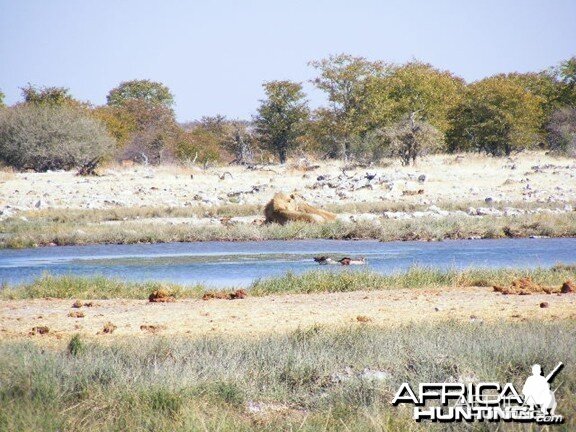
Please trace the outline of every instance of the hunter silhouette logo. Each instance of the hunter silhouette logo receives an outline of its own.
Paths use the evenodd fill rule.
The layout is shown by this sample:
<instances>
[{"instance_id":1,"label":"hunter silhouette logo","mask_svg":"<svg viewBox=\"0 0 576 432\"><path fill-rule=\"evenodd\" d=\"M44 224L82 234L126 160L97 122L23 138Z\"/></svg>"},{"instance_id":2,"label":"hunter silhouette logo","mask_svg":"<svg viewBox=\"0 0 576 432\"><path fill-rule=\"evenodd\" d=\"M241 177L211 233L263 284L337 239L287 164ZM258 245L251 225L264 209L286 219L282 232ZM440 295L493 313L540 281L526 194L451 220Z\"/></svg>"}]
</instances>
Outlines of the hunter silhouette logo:
<instances>
[{"instance_id":1,"label":"hunter silhouette logo","mask_svg":"<svg viewBox=\"0 0 576 432\"><path fill-rule=\"evenodd\" d=\"M555 391L551 391L550 386L550 382L559 371L563 368L563 364L559 363L553 371L544 378L541 374L541 366L535 363L532 367L532 375L528 377L523 387L522 392L525 399L525 403L529 405L532 410L535 410L538 406L543 414L555 415L556 404Z\"/></svg>"},{"instance_id":2,"label":"hunter silhouette logo","mask_svg":"<svg viewBox=\"0 0 576 432\"><path fill-rule=\"evenodd\" d=\"M532 373L526 380L522 390L521 396L512 383L501 384L496 382L465 383L420 383L416 393L408 383L403 383L395 394L392 405L407 404L414 404L413 418L417 421L428 420L434 422L444 422L501 421L534 422L540 424L562 423L564 420L562 416L555 413L557 404L555 394L556 390L551 390L550 384L564 366L561 362L546 376L542 376L542 369L539 364L535 364L531 367Z\"/></svg>"}]
</instances>

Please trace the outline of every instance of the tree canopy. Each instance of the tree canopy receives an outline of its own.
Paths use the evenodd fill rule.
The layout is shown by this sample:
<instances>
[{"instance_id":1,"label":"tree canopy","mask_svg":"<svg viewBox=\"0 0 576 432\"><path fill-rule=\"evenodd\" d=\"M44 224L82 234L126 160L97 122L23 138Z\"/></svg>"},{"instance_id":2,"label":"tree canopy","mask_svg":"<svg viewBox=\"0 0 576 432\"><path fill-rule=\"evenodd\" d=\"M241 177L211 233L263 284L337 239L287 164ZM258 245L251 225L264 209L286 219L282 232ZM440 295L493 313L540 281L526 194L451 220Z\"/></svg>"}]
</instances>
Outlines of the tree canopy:
<instances>
[{"instance_id":1,"label":"tree canopy","mask_svg":"<svg viewBox=\"0 0 576 432\"><path fill-rule=\"evenodd\" d=\"M174 98L168 87L161 83L145 79L143 80L133 80L120 83L120 85L110 91L107 97L107 103L111 106L121 106L132 100L142 101L157 105L162 105L170 109L174 104Z\"/></svg>"},{"instance_id":2,"label":"tree canopy","mask_svg":"<svg viewBox=\"0 0 576 432\"><path fill-rule=\"evenodd\" d=\"M400 120L411 113L417 112L420 118L443 132L448 128L447 112L461 101L465 86L464 81L447 71L441 71L428 64L417 62L411 62L404 65L391 68L390 73L384 76L376 77L369 79L366 90L366 114L370 119L371 127L380 127Z\"/></svg>"},{"instance_id":3,"label":"tree canopy","mask_svg":"<svg viewBox=\"0 0 576 432\"><path fill-rule=\"evenodd\" d=\"M26 87L21 88L23 98L25 103L41 105L50 105L57 106L78 104L70 94L68 88L62 87L45 87L39 88L29 83Z\"/></svg>"},{"instance_id":4,"label":"tree canopy","mask_svg":"<svg viewBox=\"0 0 576 432\"><path fill-rule=\"evenodd\" d=\"M288 150L298 145L298 140L304 133L303 125L309 114L301 84L289 81L274 81L263 84L267 99L261 101L257 116L254 119L257 132L265 145L278 154L281 164L286 162Z\"/></svg>"},{"instance_id":5,"label":"tree canopy","mask_svg":"<svg viewBox=\"0 0 576 432\"><path fill-rule=\"evenodd\" d=\"M543 98L532 93L521 86L512 78L500 75L484 79L469 86L463 102L451 110L449 117L451 125L447 133L448 146L450 150L471 150L484 151L494 155L508 155L514 150L534 147L541 138L541 127L544 117Z\"/></svg>"},{"instance_id":6,"label":"tree canopy","mask_svg":"<svg viewBox=\"0 0 576 432\"><path fill-rule=\"evenodd\" d=\"M102 138L93 145L98 151L109 152L107 137L112 139L114 156L120 160L128 158L145 163L157 164L177 160L189 164L226 160L231 163L252 163L256 156L262 161L275 154L283 164L293 150L310 153L317 157L351 159L364 163L372 163L389 156L399 157L404 164L413 163L422 155L434 152L476 151L498 156L542 146L549 150L566 155L576 155L576 57L569 58L554 67L534 72L497 74L469 84L453 73L416 60L401 64L388 63L345 54L339 54L308 62L316 76L309 81L325 95L325 102L310 110L301 83L285 80L263 83L265 95L251 120L230 120L220 115L208 116L182 124L177 123L174 111L174 96L165 84L147 79L137 79L123 82L108 92L106 105L96 106L75 100L66 87L40 87L30 84L22 88L23 101L4 108L4 95L0 90L0 106L5 128L0 146L26 156L27 163L11 158L4 153L3 161L17 167L34 166L36 170L54 166L69 167L73 162L57 159L69 148L76 162L86 147L77 145L69 135L90 131ZM66 147L55 145L54 133L47 138L34 129L38 127L54 130L56 124L68 135L63 138ZM44 155L52 162L43 166ZM102 134L102 125L108 133Z\"/></svg>"},{"instance_id":7,"label":"tree canopy","mask_svg":"<svg viewBox=\"0 0 576 432\"><path fill-rule=\"evenodd\" d=\"M366 87L371 78L383 76L388 69L387 65L378 61L373 62L361 57L355 57L341 53L318 61L308 63L319 72L319 76L311 81L315 86L326 93L329 103L329 107L317 110L315 116L320 125L325 125L316 131L329 140L329 144L333 145L332 154L339 153L345 160L350 156L352 143L357 136L368 130L365 112Z\"/></svg>"}]
</instances>

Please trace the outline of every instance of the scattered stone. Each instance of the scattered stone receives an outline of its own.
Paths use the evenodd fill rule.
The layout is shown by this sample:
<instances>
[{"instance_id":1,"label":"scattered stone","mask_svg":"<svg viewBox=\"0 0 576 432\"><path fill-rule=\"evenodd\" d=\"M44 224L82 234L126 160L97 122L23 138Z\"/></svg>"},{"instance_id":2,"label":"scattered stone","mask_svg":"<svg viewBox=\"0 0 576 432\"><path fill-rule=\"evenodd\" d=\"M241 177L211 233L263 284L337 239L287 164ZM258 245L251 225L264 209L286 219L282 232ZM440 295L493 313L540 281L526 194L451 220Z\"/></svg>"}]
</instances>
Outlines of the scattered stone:
<instances>
[{"instance_id":1,"label":"scattered stone","mask_svg":"<svg viewBox=\"0 0 576 432\"><path fill-rule=\"evenodd\" d=\"M343 372L335 372L330 375L330 381L335 384L338 384L344 382L349 381L353 378L355 374L353 368L349 366L347 366L344 370Z\"/></svg>"},{"instance_id":2,"label":"scattered stone","mask_svg":"<svg viewBox=\"0 0 576 432\"><path fill-rule=\"evenodd\" d=\"M43 335L49 333L49 328L46 326L34 326L29 334L32 335L34 335L38 334Z\"/></svg>"},{"instance_id":3,"label":"scattered stone","mask_svg":"<svg viewBox=\"0 0 576 432\"><path fill-rule=\"evenodd\" d=\"M371 322L372 320L373 319L367 316L359 315L356 318L357 321L363 323Z\"/></svg>"},{"instance_id":4,"label":"scattered stone","mask_svg":"<svg viewBox=\"0 0 576 432\"><path fill-rule=\"evenodd\" d=\"M500 216L502 215L502 211L498 210L499 209L493 208L480 207L476 209L476 214L479 216Z\"/></svg>"},{"instance_id":5,"label":"scattered stone","mask_svg":"<svg viewBox=\"0 0 576 432\"><path fill-rule=\"evenodd\" d=\"M73 311L69 312L68 316L74 318L84 318L85 316L84 312L80 311Z\"/></svg>"},{"instance_id":6,"label":"scattered stone","mask_svg":"<svg viewBox=\"0 0 576 432\"><path fill-rule=\"evenodd\" d=\"M541 302L540 304L540 308L547 308L549 307L549 303L547 302Z\"/></svg>"},{"instance_id":7,"label":"scattered stone","mask_svg":"<svg viewBox=\"0 0 576 432\"><path fill-rule=\"evenodd\" d=\"M149 302L174 302L175 298L172 296L170 294L167 290L163 289L159 289L152 292L149 296Z\"/></svg>"},{"instance_id":8,"label":"scattered stone","mask_svg":"<svg viewBox=\"0 0 576 432\"><path fill-rule=\"evenodd\" d=\"M361 379L373 381L383 381L387 380L391 378L391 374L389 372L380 370L373 370L366 368L360 373L359 377L361 378Z\"/></svg>"},{"instance_id":9,"label":"scattered stone","mask_svg":"<svg viewBox=\"0 0 576 432\"><path fill-rule=\"evenodd\" d=\"M271 415L291 416L298 415L307 415L306 411L302 409L291 408L289 405L277 403L262 402L248 401L246 407L247 413L255 417L263 417ZM259 418L258 421L262 421Z\"/></svg>"},{"instance_id":10,"label":"scattered stone","mask_svg":"<svg viewBox=\"0 0 576 432\"><path fill-rule=\"evenodd\" d=\"M420 189L416 190L403 190L402 193L403 196L408 196L421 195L425 193L424 189Z\"/></svg>"},{"instance_id":11,"label":"scattered stone","mask_svg":"<svg viewBox=\"0 0 576 432\"><path fill-rule=\"evenodd\" d=\"M110 322L107 322L104 326L102 332L106 334L110 334L114 332L117 328L117 326Z\"/></svg>"},{"instance_id":12,"label":"scattered stone","mask_svg":"<svg viewBox=\"0 0 576 432\"><path fill-rule=\"evenodd\" d=\"M202 300L221 299L228 299L229 294L222 292L207 292L203 294L202 299Z\"/></svg>"},{"instance_id":13,"label":"scattered stone","mask_svg":"<svg viewBox=\"0 0 576 432\"><path fill-rule=\"evenodd\" d=\"M74 308L81 308L83 306L83 302L79 301L81 300L76 300L72 305L71 307Z\"/></svg>"},{"instance_id":14,"label":"scattered stone","mask_svg":"<svg viewBox=\"0 0 576 432\"><path fill-rule=\"evenodd\" d=\"M423 174L418 177L418 180L420 183L424 183L426 180L426 176L427 175Z\"/></svg>"}]
</instances>

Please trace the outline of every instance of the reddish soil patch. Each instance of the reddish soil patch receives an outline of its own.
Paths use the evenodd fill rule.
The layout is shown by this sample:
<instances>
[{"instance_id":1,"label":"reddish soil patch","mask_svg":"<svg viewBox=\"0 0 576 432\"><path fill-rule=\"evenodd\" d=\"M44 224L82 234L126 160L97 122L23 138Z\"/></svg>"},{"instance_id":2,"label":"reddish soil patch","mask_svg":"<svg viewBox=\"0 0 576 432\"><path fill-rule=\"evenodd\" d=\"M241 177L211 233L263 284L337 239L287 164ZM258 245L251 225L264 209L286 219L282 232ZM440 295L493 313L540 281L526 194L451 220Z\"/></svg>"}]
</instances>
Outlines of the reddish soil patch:
<instances>
[{"instance_id":1,"label":"reddish soil patch","mask_svg":"<svg viewBox=\"0 0 576 432\"><path fill-rule=\"evenodd\" d=\"M163 325L141 325L140 328L140 330L152 333L156 333L162 330L165 330L167 327Z\"/></svg>"},{"instance_id":2,"label":"reddish soil patch","mask_svg":"<svg viewBox=\"0 0 576 432\"><path fill-rule=\"evenodd\" d=\"M32 335L39 334L43 335L49 333L49 328L46 326L36 326L35 328L34 326L29 334Z\"/></svg>"},{"instance_id":3,"label":"reddish soil patch","mask_svg":"<svg viewBox=\"0 0 576 432\"><path fill-rule=\"evenodd\" d=\"M152 302L174 302L175 298L172 296L170 294L167 290L161 289L152 292L149 297L149 301Z\"/></svg>"},{"instance_id":4,"label":"reddish soil patch","mask_svg":"<svg viewBox=\"0 0 576 432\"><path fill-rule=\"evenodd\" d=\"M544 293L547 294L558 293L560 292L560 288L549 287L537 284L527 277L528 278L521 278L513 281L509 287L493 286L493 291L500 292L505 295L521 295L540 294Z\"/></svg>"},{"instance_id":5,"label":"reddish soil patch","mask_svg":"<svg viewBox=\"0 0 576 432\"><path fill-rule=\"evenodd\" d=\"M560 291L564 294L569 293L575 292L576 290L576 285L573 281L569 280L565 282L564 282L562 286Z\"/></svg>"},{"instance_id":6,"label":"reddish soil patch","mask_svg":"<svg viewBox=\"0 0 576 432\"><path fill-rule=\"evenodd\" d=\"M74 318L84 318L85 316L84 312L78 311L73 311L69 312L68 316Z\"/></svg>"},{"instance_id":7,"label":"reddish soil patch","mask_svg":"<svg viewBox=\"0 0 576 432\"><path fill-rule=\"evenodd\" d=\"M227 300L243 299L247 297L248 293L243 289L239 289L231 293L221 292L207 292L202 296L202 300L220 299Z\"/></svg>"},{"instance_id":8,"label":"reddish soil patch","mask_svg":"<svg viewBox=\"0 0 576 432\"><path fill-rule=\"evenodd\" d=\"M90 301L91 302L83 302L80 300L76 300L72 305L71 307L74 308L89 307L93 307L94 305L94 303Z\"/></svg>"},{"instance_id":9,"label":"reddish soil patch","mask_svg":"<svg viewBox=\"0 0 576 432\"><path fill-rule=\"evenodd\" d=\"M104 326L102 332L102 333L109 334L113 333L116 330L117 326L110 322L107 322Z\"/></svg>"}]
</instances>

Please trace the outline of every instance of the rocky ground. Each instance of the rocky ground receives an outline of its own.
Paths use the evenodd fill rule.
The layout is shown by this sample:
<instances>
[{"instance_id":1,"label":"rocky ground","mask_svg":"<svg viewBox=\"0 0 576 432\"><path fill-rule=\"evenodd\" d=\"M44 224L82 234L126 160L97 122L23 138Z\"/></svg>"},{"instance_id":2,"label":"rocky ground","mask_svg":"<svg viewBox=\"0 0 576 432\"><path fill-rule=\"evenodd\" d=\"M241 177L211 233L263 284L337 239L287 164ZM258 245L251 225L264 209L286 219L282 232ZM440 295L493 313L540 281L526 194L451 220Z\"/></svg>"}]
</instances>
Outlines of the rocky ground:
<instances>
[{"instance_id":1,"label":"rocky ground","mask_svg":"<svg viewBox=\"0 0 576 432\"><path fill-rule=\"evenodd\" d=\"M168 303L151 303L146 300L130 300L120 299L80 302L81 307L73 307L74 300L39 299L35 300L8 300L0 302L0 339L33 339L44 344L56 344L67 341L75 333L105 341L124 336L143 337L155 334L195 336L209 334L248 336L288 332L317 325L329 327L366 325L393 326L414 322L436 322L444 320L454 320L460 322L515 322L530 319L549 321L576 318L576 297L574 293L560 294L503 295L486 287L448 288L417 290L409 289L292 295L274 295L262 297L249 297L238 300L180 300Z\"/></svg>"},{"instance_id":2,"label":"rocky ground","mask_svg":"<svg viewBox=\"0 0 576 432\"><path fill-rule=\"evenodd\" d=\"M405 219L434 215L441 217L452 214L477 216L551 212L560 213L573 211L576 203L576 160L548 156L540 152L531 152L508 158L494 158L478 155L439 155L425 158L414 167L404 167L394 160L380 166L368 167L351 167L338 162L328 162L310 165L302 161L282 166L261 166L250 168L234 166L215 167L207 169L165 166L158 167L102 168L100 177L77 177L74 172L14 173L5 171L0 173L0 219L24 212L56 208L75 209L100 209L146 207L180 207L238 205L264 205L276 191L296 192L313 205L321 206L342 205L344 209L340 218L355 219L379 217ZM346 204L383 203L415 204L422 210L406 212L392 208L376 216L346 210ZM219 220L199 217L194 223L218 223ZM240 218L235 222L253 222L259 213L252 217ZM178 218L165 220L169 223L181 222Z\"/></svg>"}]
</instances>

